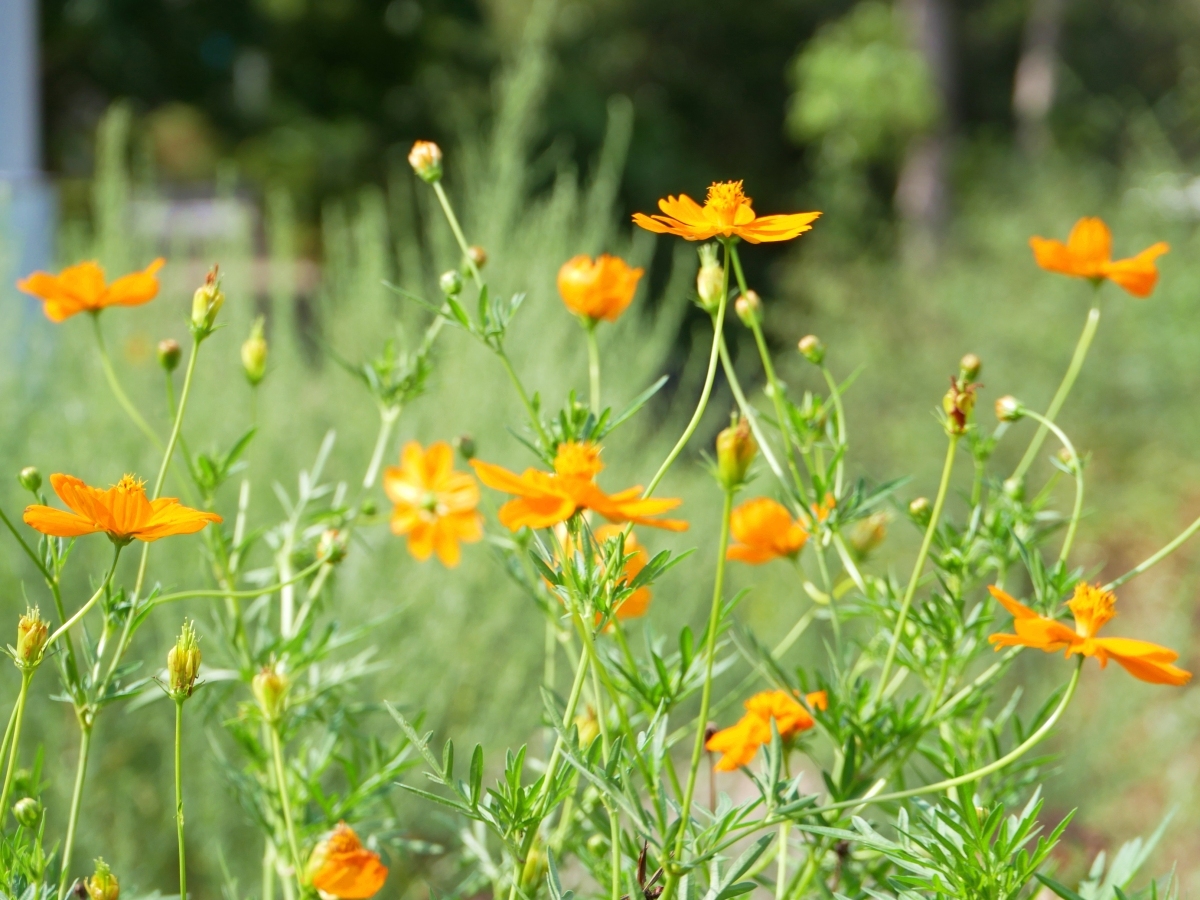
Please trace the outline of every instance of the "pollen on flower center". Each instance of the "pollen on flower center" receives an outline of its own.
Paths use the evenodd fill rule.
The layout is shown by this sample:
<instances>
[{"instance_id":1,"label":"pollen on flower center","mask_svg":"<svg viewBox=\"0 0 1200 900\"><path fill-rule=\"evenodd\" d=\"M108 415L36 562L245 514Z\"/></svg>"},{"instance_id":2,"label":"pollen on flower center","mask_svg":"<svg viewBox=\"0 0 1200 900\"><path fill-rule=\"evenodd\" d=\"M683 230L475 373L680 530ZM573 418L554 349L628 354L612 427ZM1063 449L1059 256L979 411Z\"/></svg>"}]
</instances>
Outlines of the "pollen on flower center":
<instances>
[{"instance_id":1,"label":"pollen on flower center","mask_svg":"<svg viewBox=\"0 0 1200 900\"><path fill-rule=\"evenodd\" d=\"M599 460L600 448L590 443L584 442L568 441L559 445L554 463L555 473L561 477L573 477L591 480L603 469L603 463Z\"/></svg>"},{"instance_id":2,"label":"pollen on flower center","mask_svg":"<svg viewBox=\"0 0 1200 900\"><path fill-rule=\"evenodd\" d=\"M721 215L733 215L744 204L748 204L752 201L744 194L743 182L739 180L735 182L723 182L713 183L708 190L705 205Z\"/></svg>"},{"instance_id":3,"label":"pollen on flower center","mask_svg":"<svg viewBox=\"0 0 1200 900\"><path fill-rule=\"evenodd\" d=\"M119 482L113 488L126 493L144 492L145 481L130 474L125 474Z\"/></svg>"},{"instance_id":4,"label":"pollen on flower center","mask_svg":"<svg viewBox=\"0 0 1200 900\"><path fill-rule=\"evenodd\" d=\"M1100 587L1081 582L1076 586L1074 597L1067 603L1074 615L1077 633L1085 637L1094 637L1102 626L1115 616L1116 595L1110 591L1104 591Z\"/></svg>"}]
</instances>

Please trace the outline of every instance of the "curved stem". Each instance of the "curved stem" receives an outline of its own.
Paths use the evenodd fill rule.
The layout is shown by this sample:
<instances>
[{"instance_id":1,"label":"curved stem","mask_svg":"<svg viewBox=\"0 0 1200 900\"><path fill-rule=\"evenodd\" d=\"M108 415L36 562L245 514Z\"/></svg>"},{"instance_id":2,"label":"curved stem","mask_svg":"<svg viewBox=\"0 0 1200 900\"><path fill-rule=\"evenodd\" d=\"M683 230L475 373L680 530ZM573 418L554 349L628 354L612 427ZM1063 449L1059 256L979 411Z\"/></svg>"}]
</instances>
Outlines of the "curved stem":
<instances>
[{"instance_id":1,"label":"curved stem","mask_svg":"<svg viewBox=\"0 0 1200 900\"><path fill-rule=\"evenodd\" d=\"M468 245L461 227L440 181L434 181L432 185L445 215L475 282L477 287L482 290L484 285L480 273L471 256Z\"/></svg>"},{"instance_id":2,"label":"curved stem","mask_svg":"<svg viewBox=\"0 0 1200 900\"><path fill-rule=\"evenodd\" d=\"M1174 539L1140 564L1103 587L1104 591L1110 591L1148 570L1173 552L1195 534L1200 528L1200 519L1199 517Z\"/></svg>"},{"instance_id":3,"label":"curved stem","mask_svg":"<svg viewBox=\"0 0 1200 900\"><path fill-rule=\"evenodd\" d=\"M937 528L947 494L955 457L959 435L950 435L947 452L936 498L920 549L902 601L893 633L881 672L874 699L873 705L877 705L883 695L898 646L924 565Z\"/></svg>"},{"instance_id":4,"label":"curved stem","mask_svg":"<svg viewBox=\"0 0 1200 900\"><path fill-rule=\"evenodd\" d=\"M175 702L176 706L175 740L174 753L177 836L179 861L180 900L187 900L184 830L184 810L182 788L182 745L183 697L178 697Z\"/></svg>"},{"instance_id":5,"label":"curved stem","mask_svg":"<svg viewBox=\"0 0 1200 900\"><path fill-rule=\"evenodd\" d=\"M116 545L112 563L101 585L88 601L69 619L51 634L46 644L47 651L58 638L67 632L99 601L112 579L124 545Z\"/></svg>"},{"instance_id":6,"label":"curved stem","mask_svg":"<svg viewBox=\"0 0 1200 900\"><path fill-rule=\"evenodd\" d=\"M12 737L2 790L0 790L0 822L6 821L9 807L8 803L18 754L23 719L28 691L35 669L26 667L22 672L21 686L14 711L14 720L12 724Z\"/></svg>"},{"instance_id":7,"label":"curved stem","mask_svg":"<svg viewBox=\"0 0 1200 900\"><path fill-rule=\"evenodd\" d=\"M1068 557L1075 538L1078 525L1082 514L1084 491L1084 480L1080 458L1072 443L1062 429L1046 416L1024 409L1025 414L1039 422L1045 428L1053 432L1070 454L1072 471L1076 486L1073 511L1065 538L1057 561L1062 564Z\"/></svg>"},{"instance_id":8,"label":"curved stem","mask_svg":"<svg viewBox=\"0 0 1200 900\"><path fill-rule=\"evenodd\" d=\"M786 478L767 441L759 423L757 410L749 404L744 394L729 355L725 339L722 334L719 350L722 368L741 413L747 419L760 451L778 480L786 487Z\"/></svg>"},{"instance_id":9,"label":"curved stem","mask_svg":"<svg viewBox=\"0 0 1200 900\"><path fill-rule=\"evenodd\" d=\"M161 439L141 415L120 384L106 347L100 323L99 313L92 313L95 336L104 373L110 388L119 404L130 419L155 446L161 449L162 445Z\"/></svg>"},{"instance_id":10,"label":"curved stem","mask_svg":"<svg viewBox=\"0 0 1200 900\"><path fill-rule=\"evenodd\" d=\"M383 460L395 424L401 412L401 406L389 406L380 408L380 427L372 455L362 485L364 490L373 487Z\"/></svg>"},{"instance_id":11,"label":"curved stem","mask_svg":"<svg viewBox=\"0 0 1200 900\"><path fill-rule=\"evenodd\" d=\"M600 359L596 332L597 322L593 320L585 320L584 325L587 341L589 368L590 405L591 410L594 415L599 416L601 410L600 371Z\"/></svg>"},{"instance_id":12,"label":"curved stem","mask_svg":"<svg viewBox=\"0 0 1200 900\"><path fill-rule=\"evenodd\" d=\"M162 595L154 599L154 605L186 599L204 597L242 599L254 598L279 591L282 588L299 582L327 563L323 556L292 576L290 579L255 589L239 591L230 591L215 589L201 589Z\"/></svg>"},{"instance_id":13,"label":"curved stem","mask_svg":"<svg viewBox=\"0 0 1200 900\"><path fill-rule=\"evenodd\" d=\"M76 833L90 748L91 734L91 725L86 724L81 720L81 737L75 782L73 790L66 835L63 846L60 879L58 889L58 900L64 900L68 887L73 846Z\"/></svg>"},{"instance_id":14,"label":"curved stem","mask_svg":"<svg viewBox=\"0 0 1200 900\"><path fill-rule=\"evenodd\" d=\"M282 746L279 734L278 723L271 723L269 727L271 738L273 761L277 787L280 797L280 801L297 884L300 885L302 873L301 860L294 826L283 758Z\"/></svg>"},{"instance_id":15,"label":"curved stem","mask_svg":"<svg viewBox=\"0 0 1200 900\"><path fill-rule=\"evenodd\" d=\"M517 391L532 424L547 453L552 449L549 438L541 422L540 417L516 372L505 350L501 347L495 347L494 351L502 363L511 382Z\"/></svg>"},{"instance_id":16,"label":"curved stem","mask_svg":"<svg viewBox=\"0 0 1200 900\"><path fill-rule=\"evenodd\" d=\"M1046 420L1053 422L1070 392L1081 369L1097 329L1100 316L1099 305L1094 305L1090 310L1083 329L1079 338L1067 371L1045 414ZM1045 438L1049 426L1042 422L1013 474L1014 479L1022 479L1033 461Z\"/></svg>"}]
</instances>

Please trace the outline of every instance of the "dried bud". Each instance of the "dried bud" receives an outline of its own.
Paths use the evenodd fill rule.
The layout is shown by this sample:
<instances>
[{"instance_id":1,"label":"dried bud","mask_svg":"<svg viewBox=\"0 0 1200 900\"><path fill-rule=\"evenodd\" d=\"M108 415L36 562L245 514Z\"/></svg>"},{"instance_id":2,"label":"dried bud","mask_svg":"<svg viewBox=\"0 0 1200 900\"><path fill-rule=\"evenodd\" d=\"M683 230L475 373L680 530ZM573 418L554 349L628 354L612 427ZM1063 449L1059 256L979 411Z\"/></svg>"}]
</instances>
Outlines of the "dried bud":
<instances>
[{"instance_id":1,"label":"dried bud","mask_svg":"<svg viewBox=\"0 0 1200 900\"><path fill-rule=\"evenodd\" d=\"M747 419L738 416L732 425L719 433L716 442L718 479L726 490L734 491L744 483L749 468L758 450Z\"/></svg>"},{"instance_id":2,"label":"dried bud","mask_svg":"<svg viewBox=\"0 0 1200 900\"><path fill-rule=\"evenodd\" d=\"M255 319L249 336L241 348L241 359L245 375L252 386L257 386L262 380L265 375L265 369L268 353L268 345L264 335L265 318L261 316Z\"/></svg>"},{"instance_id":3,"label":"dried bud","mask_svg":"<svg viewBox=\"0 0 1200 900\"><path fill-rule=\"evenodd\" d=\"M290 685L285 675L280 672L277 665L266 665L252 680L252 691L265 718L270 722L278 722L286 705L286 695Z\"/></svg>"},{"instance_id":4,"label":"dried bud","mask_svg":"<svg viewBox=\"0 0 1200 900\"><path fill-rule=\"evenodd\" d=\"M826 349L824 345L817 336L809 334L798 341L798 349L802 356L814 365L819 365L823 362Z\"/></svg>"},{"instance_id":5,"label":"dried bud","mask_svg":"<svg viewBox=\"0 0 1200 900\"><path fill-rule=\"evenodd\" d=\"M346 532L330 527L323 532L318 542L317 551L318 557L330 564L336 564L342 561L347 554L349 538Z\"/></svg>"},{"instance_id":6,"label":"dried bud","mask_svg":"<svg viewBox=\"0 0 1200 900\"><path fill-rule=\"evenodd\" d=\"M408 161L417 175L423 180L431 184L440 181L442 174L442 153L438 144L428 141L418 140L414 144L408 156Z\"/></svg>"},{"instance_id":7,"label":"dried bud","mask_svg":"<svg viewBox=\"0 0 1200 900\"><path fill-rule=\"evenodd\" d=\"M929 522L932 512L931 506L929 500L925 497L918 497L911 501L908 508L909 515L918 523L924 525Z\"/></svg>"},{"instance_id":8,"label":"dried bud","mask_svg":"<svg viewBox=\"0 0 1200 900\"><path fill-rule=\"evenodd\" d=\"M168 653L167 664L169 691L173 698L182 699L191 696L198 675L201 662L201 654L194 628L190 622L185 621L176 644Z\"/></svg>"},{"instance_id":9,"label":"dried bud","mask_svg":"<svg viewBox=\"0 0 1200 900\"><path fill-rule=\"evenodd\" d=\"M960 379L966 382L974 381L980 374L982 363L979 357L973 353L968 353L961 358L960 365Z\"/></svg>"},{"instance_id":10,"label":"dried bud","mask_svg":"<svg viewBox=\"0 0 1200 900\"><path fill-rule=\"evenodd\" d=\"M223 305L225 298L220 285L218 266L214 265L206 277L205 284L194 292L191 319L192 334L202 338L211 333L218 313Z\"/></svg>"},{"instance_id":11,"label":"dried bud","mask_svg":"<svg viewBox=\"0 0 1200 900\"><path fill-rule=\"evenodd\" d=\"M725 289L724 270L718 261L718 244L704 244L698 249L701 263L696 282L696 288L700 306L711 314L716 312Z\"/></svg>"},{"instance_id":12,"label":"dried bud","mask_svg":"<svg viewBox=\"0 0 1200 900\"><path fill-rule=\"evenodd\" d=\"M89 900L119 900L119 885L118 880L109 867L101 858L96 858L94 874L83 882Z\"/></svg>"},{"instance_id":13,"label":"dried bud","mask_svg":"<svg viewBox=\"0 0 1200 900\"><path fill-rule=\"evenodd\" d=\"M14 817L19 824L27 828L35 828L40 820L42 812L42 805L37 799L30 797L25 797L15 803L12 810Z\"/></svg>"},{"instance_id":14,"label":"dried bud","mask_svg":"<svg viewBox=\"0 0 1200 900\"><path fill-rule=\"evenodd\" d=\"M179 343L173 339L164 339L157 344L157 358L160 366L167 372L173 372L178 366L180 362L182 352Z\"/></svg>"},{"instance_id":15,"label":"dried bud","mask_svg":"<svg viewBox=\"0 0 1200 900\"><path fill-rule=\"evenodd\" d=\"M1014 397L1010 395L1006 395L996 400L995 405L995 413L998 420L1010 422L1019 420L1023 415L1023 411L1021 403Z\"/></svg>"},{"instance_id":16,"label":"dried bud","mask_svg":"<svg viewBox=\"0 0 1200 900\"><path fill-rule=\"evenodd\" d=\"M737 315L744 325L753 328L762 322L762 305L759 296L755 291L750 290L736 299L735 308Z\"/></svg>"},{"instance_id":17,"label":"dried bud","mask_svg":"<svg viewBox=\"0 0 1200 900\"><path fill-rule=\"evenodd\" d=\"M40 617L38 607L27 608L26 613L20 617L18 624L15 662L19 668L34 668L39 664L49 636L48 623Z\"/></svg>"},{"instance_id":18,"label":"dried bud","mask_svg":"<svg viewBox=\"0 0 1200 900\"><path fill-rule=\"evenodd\" d=\"M888 515L884 512L877 512L855 523L850 535L850 544L855 553L860 559L864 559L880 545L885 540L887 532Z\"/></svg>"},{"instance_id":19,"label":"dried bud","mask_svg":"<svg viewBox=\"0 0 1200 900\"><path fill-rule=\"evenodd\" d=\"M481 270L486 266L488 259L488 254L480 245L472 245L468 247L467 256L474 265L477 270Z\"/></svg>"},{"instance_id":20,"label":"dried bud","mask_svg":"<svg viewBox=\"0 0 1200 900\"><path fill-rule=\"evenodd\" d=\"M452 444L458 451L464 459L469 461L475 457L477 448L474 438L469 434L464 434L452 439Z\"/></svg>"},{"instance_id":21,"label":"dried bud","mask_svg":"<svg viewBox=\"0 0 1200 900\"><path fill-rule=\"evenodd\" d=\"M978 385L959 378L951 378L951 387L943 398L943 409L946 415L946 425L947 433L951 435L960 436L966 433L969 419L975 405L975 395Z\"/></svg>"},{"instance_id":22,"label":"dried bud","mask_svg":"<svg viewBox=\"0 0 1200 900\"><path fill-rule=\"evenodd\" d=\"M21 486L32 493L36 494L42 485L42 478L38 469L33 466L29 466L22 469L18 475L18 480Z\"/></svg>"},{"instance_id":23,"label":"dried bud","mask_svg":"<svg viewBox=\"0 0 1200 900\"><path fill-rule=\"evenodd\" d=\"M448 270L441 275L439 279L439 286L443 294L447 296L458 296L462 291L464 286L464 282L460 273L456 270Z\"/></svg>"}]
</instances>

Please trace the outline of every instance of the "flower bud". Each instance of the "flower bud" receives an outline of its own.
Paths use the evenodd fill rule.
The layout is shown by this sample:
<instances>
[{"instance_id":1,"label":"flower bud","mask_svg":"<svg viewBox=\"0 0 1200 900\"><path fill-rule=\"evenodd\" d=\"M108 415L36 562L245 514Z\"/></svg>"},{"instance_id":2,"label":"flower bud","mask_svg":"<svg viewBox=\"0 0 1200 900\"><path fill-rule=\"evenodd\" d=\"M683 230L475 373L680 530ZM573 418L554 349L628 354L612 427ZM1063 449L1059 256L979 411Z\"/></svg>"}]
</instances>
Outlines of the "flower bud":
<instances>
[{"instance_id":1,"label":"flower bud","mask_svg":"<svg viewBox=\"0 0 1200 900\"><path fill-rule=\"evenodd\" d=\"M823 362L826 349L824 345L817 336L811 334L802 338L798 343L798 350L805 359L815 365L819 365Z\"/></svg>"},{"instance_id":2,"label":"flower bud","mask_svg":"<svg viewBox=\"0 0 1200 900\"><path fill-rule=\"evenodd\" d=\"M951 387L943 397L943 409L946 415L946 427L948 434L958 436L965 434L967 430L968 422L975 404L975 395L978 385L959 378L951 378Z\"/></svg>"},{"instance_id":3,"label":"flower bud","mask_svg":"<svg viewBox=\"0 0 1200 900\"><path fill-rule=\"evenodd\" d=\"M995 413L998 420L1010 422L1019 420L1023 416L1023 412L1021 404L1016 398L1010 395L1006 395L996 400L995 405Z\"/></svg>"},{"instance_id":4,"label":"flower bud","mask_svg":"<svg viewBox=\"0 0 1200 900\"><path fill-rule=\"evenodd\" d=\"M266 665L252 680L252 691L265 718L270 722L278 721L286 705L286 695L290 685L286 676L279 671L278 665Z\"/></svg>"},{"instance_id":5,"label":"flower bud","mask_svg":"<svg viewBox=\"0 0 1200 900\"><path fill-rule=\"evenodd\" d=\"M32 797L25 797L15 803L12 810L14 817L19 824L27 828L33 828L37 826L42 814L42 804L36 799Z\"/></svg>"},{"instance_id":6,"label":"flower bud","mask_svg":"<svg viewBox=\"0 0 1200 900\"><path fill-rule=\"evenodd\" d=\"M468 247L467 255L468 259L472 262L477 270L481 270L486 266L488 259L488 254L480 245L472 245Z\"/></svg>"},{"instance_id":7,"label":"flower bud","mask_svg":"<svg viewBox=\"0 0 1200 900\"><path fill-rule=\"evenodd\" d=\"M911 501L908 507L909 515L919 524L925 525L929 522L932 512L931 506L929 500L925 497L918 497Z\"/></svg>"},{"instance_id":8,"label":"flower bud","mask_svg":"<svg viewBox=\"0 0 1200 900\"><path fill-rule=\"evenodd\" d=\"M345 558L348 548L348 535L343 531L330 527L323 532L318 542L317 551L318 557L330 564L337 564Z\"/></svg>"},{"instance_id":9,"label":"flower bud","mask_svg":"<svg viewBox=\"0 0 1200 900\"><path fill-rule=\"evenodd\" d=\"M408 156L408 161L417 175L423 180L431 184L440 181L442 174L442 153L438 144L428 141L418 140L414 144Z\"/></svg>"},{"instance_id":10,"label":"flower bud","mask_svg":"<svg viewBox=\"0 0 1200 900\"><path fill-rule=\"evenodd\" d=\"M38 607L27 608L26 613L20 617L18 624L16 651L16 663L19 668L35 667L39 664L49 636L48 624L40 616Z\"/></svg>"},{"instance_id":11,"label":"flower bud","mask_svg":"<svg viewBox=\"0 0 1200 900\"><path fill-rule=\"evenodd\" d=\"M464 285L463 279L460 273L456 270L448 270L441 275L439 279L439 286L443 294L447 296L456 296L462 292Z\"/></svg>"},{"instance_id":12,"label":"flower bud","mask_svg":"<svg viewBox=\"0 0 1200 900\"><path fill-rule=\"evenodd\" d=\"M749 467L755 456L758 449L747 419L738 417L732 425L720 432L716 440L717 464L717 474L719 480L726 490L734 491L744 483Z\"/></svg>"},{"instance_id":13,"label":"flower bud","mask_svg":"<svg viewBox=\"0 0 1200 900\"><path fill-rule=\"evenodd\" d=\"M469 461L475 457L477 448L474 438L469 434L464 434L453 439L452 444L458 451L464 459Z\"/></svg>"},{"instance_id":14,"label":"flower bud","mask_svg":"<svg viewBox=\"0 0 1200 900\"><path fill-rule=\"evenodd\" d=\"M375 515L377 511L377 507L374 501L370 498L366 498L359 504L359 512L365 516L371 516Z\"/></svg>"},{"instance_id":15,"label":"flower bud","mask_svg":"<svg viewBox=\"0 0 1200 900\"><path fill-rule=\"evenodd\" d=\"M18 475L18 480L21 486L35 495L42 485L42 478L38 469L33 466L29 466L22 469Z\"/></svg>"},{"instance_id":16,"label":"flower bud","mask_svg":"<svg viewBox=\"0 0 1200 900\"><path fill-rule=\"evenodd\" d=\"M265 369L268 353L268 345L264 335L265 317L259 316L254 322L249 336L241 348L241 359L245 375L252 386L257 386L262 380L265 375Z\"/></svg>"},{"instance_id":17,"label":"flower bud","mask_svg":"<svg viewBox=\"0 0 1200 900\"><path fill-rule=\"evenodd\" d=\"M855 553L860 559L864 559L885 540L887 532L888 515L884 512L876 512L866 518L856 522L850 533L850 544Z\"/></svg>"},{"instance_id":18,"label":"flower bud","mask_svg":"<svg viewBox=\"0 0 1200 900\"><path fill-rule=\"evenodd\" d=\"M194 292L191 319L191 326L194 334L203 337L211 333L218 313L223 305L225 298L220 285L218 266L214 265L206 277L205 284Z\"/></svg>"},{"instance_id":19,"label":"flower bud","mask_svg":"<svg viewBox=\"0 0 1200 900\"><path fill-rule=\"evenodd\" d=\"M725 288L724 270L718 261L718 250L716 244L705 244L698 249L701 263L696 282L696 287L700 307L711 313L715 313L719 306Z\"/></svg>"},{"instance_id":20,"label":"flower bud","mask_svg":"<svg viewBox=\"0 0 1200 900\"><path fill-rule=\"evenodd\" d=\"M737 298L735 305L736 314L743 324L752 328L761 323L762 317L762 305L758 294L752 289Z\"/></svg>"},{"instance_id":21,"label":"flower bud","mask_svg":"<svg viewBox=\"0 0 1200 900\"><path fill-rule=\"evenodd\" d=\"M968 353L961 358L960 365L960 379L967 382L974 381L980 374L982 363L979 357L973 353Z\"/></svg>"},{"instance_id":22,"label":"flower bud","mask_svg":"<svg viewBox=\"0 0 1200 900\"><path fill-rule=\"evenodd\" d=\"M157 358L160 366L167 372L173 372L178 366L181 359L181 348L178 342L173 339L164 339L157 344Z\"/></svg>"},{"instance_id":23,"label":"flower bud","mask_svg":"<svg viewBox=\"0 0 1200 900\"><path fill-rule=\"evenodd\" d=\"M1069 467L1074 465L1077 460L1076 456L1066 447L1061 447L1058 451L1057 455L1060 462Z\"/></svg>"},{"instance_id":24,"label":"flower bud","mask_svg":"<svg viewBox=\"0 0 1200 900\"><path fill-rule=\"evenodd\" d=\"M185 621L176 644L168 653L167 665L170 694L176 699L186 698L192 694L201 663L201 654L194 628L191 623Z\"/></svg>"},{"instance_id":25,"label":"flower bud","mask_svg":"<svg viewBox=\"0 0 1200 900\"><path fill-rule=\"evenodd\" d=\"M1010 477L1003 482L1002 489L1004 494L1011 499L1020 501L1024 498L1024 482L1022 478Z\"/></svg>"},{"instance_id":26,"label":"flower bud","mask_svg":"<svg viewBox=\"0 0 1200 900\"><path fill-rule=\"evenodd\" d=\"M118 880L109 867L101 858L96 858L94 874L83 882L83 885L89 900L119 900L119 885Z\"/></svg>"}]
</instances>

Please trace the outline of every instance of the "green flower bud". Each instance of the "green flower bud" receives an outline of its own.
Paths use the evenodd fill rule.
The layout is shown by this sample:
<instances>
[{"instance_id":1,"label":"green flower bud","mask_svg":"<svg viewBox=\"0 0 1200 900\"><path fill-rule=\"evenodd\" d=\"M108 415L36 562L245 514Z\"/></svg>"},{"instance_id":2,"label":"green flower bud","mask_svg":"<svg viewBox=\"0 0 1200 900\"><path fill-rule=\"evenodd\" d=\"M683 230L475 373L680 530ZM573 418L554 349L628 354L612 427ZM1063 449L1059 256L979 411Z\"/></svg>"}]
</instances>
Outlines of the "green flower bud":
<instances>
[{"instance_id":1,"label":"green flower bud","mask_svg":"<svg viewBox=\"0 0 1200 900\"><path fill-rule=\"evenodd\" d=\"M811 334L802 338L798 343L798 349L802 356L815 365L820 365L823 361L826 349L824 345L817 336Z\"/></svg>"},{"instance_id":2,"label":"green flower bud","mask_svg":"<svg viewBox=\"0 0 1200 900\"><path fill-rule=\"evenodd\" d=\"M176 644L168 653L167 665L170 695L177 699L186 698L192 694L201 664L201 654L194 628L190 622L185 621Z\"/></svg>"},{"instance_id":3,"label":"green flower bud","mask_svg":"<svg viewBox=\"0 0 1200 900\"><path fill-rule=\"evenodd\" d=\"M1020 401L1010 395L1006 395L996 400L995 405L995 414L1000 421L1016 421L1023 417L1023 410Z\"/></svg>"},{"instance_id":4,"label":"green flower bud","mask_svg":"<svg viewBox=\"0 0 1200 900\"><path fill-rule=\"evenodd\" d=\"M737 315L744 325L752 328L761 323L762 319L762 306L760 297L755 291L750 290L736 299L735 310Z\"/></svg>"},{"instance_id":5,"label":"green flower bud","mask_svg":"<svg viewBox=\"0 0 1200 900\"><path fill-rule=\"evenodd\" d=\"M33 606L19 619L16 649L16 664L20 669L35 667L40 663L49 635L48 623L40 617L39 610Z\"/></svg>"},{"instance_id":6,"label":"green flower bud","mask_svg":"<svg viewBox=\"0 0 1200 900\"><path fill-rule=\"evenodd\" d=\"M925 497L918 497L911 501L908 508L909 515L919 524L924 525L928 524L932 514L932 509L929 500Z\"/></svg>"},{"instance_id":7,"label":"green flower bud","mask_svg":"<svg viewBox=\"0 0 1200 900\"><path fill-rule=\"evenodd\" d=\"M192 332L200 337L206 337L213 329L217 315L223 305L225 298L220 285L218 266L214 265L206 277L205 284L194 292L191 320Z\"/></svg>"},{"instance_id":8,"label":"green flower bud","mask_svg":"<svg viewBox=\"0 0 1200 900\"><path fill-rule=\"evenodd\" d=\"M21 826L28 828L35 828L40 820L42 812L42 805L37 799L30 797L25 797L15 803L12 810L14 817Z\"/></svg>"},{"instance_id":9,"label":"green flower bud","mask_svg":"<svg viewBox=\"0 0 1200 900\"><path fill-rule=\"evenodd\" d=\"M464 282L460 273L456 270L448 270L439 277L439 286L444 295L449 296L458 296L462 291L464 286Z\"/></svg>"},{"instance_id":10,"label":"green flower bud","mask_svg":"<svg viewBox=\"0 0 1200 900\"><path fill-rule=\"evenodd\" d=\"M748 420L738 417L734 423L719 434L716 441L718 479L726 490L734 491L744 483L751 463L757 452L757 445L750 428Z\"/></svg>"},{"instance_id":11,"label":"green flower bud","mask_svg":"<svg viewBox=\"0 0 1200 900\"><path fill-rule=\"evenodd\" d=\"M157 358L160 365L166 372L173 372L178 366L181 359L181 348L178 342L173 339L163 339L157 346Z\"/></svg>"},{"instance_id":12,"label":"green flower bud","mask_svg":"<svg viewBox=\"0 0 1200 900\"><path fill-rule=\"evenodd\" d=\"M261 316L254 321L249 337L241 346L241 359L246 377L252 386L258 385L265 375L265 369L268 352L268 345L265 339L264 332L265 319Z\"/></svg>"},{"instance_id":13,"label":"green flower bud","mask_svg":"<svg viewBox=\"0 0 1200 900\"><path fill-rule=\"evenodd\" d=\"M414 171L420 178L428 183L434 183L440 181L442 174L442 152L437 144L429 141L418 140L414 144L408 156L408 160Z\"/></svg>"},{"instance_id":14,"label":"green flower bud","mask_svg":"<svg viewBox=\"0 0 1200 900\"><path fill-rule=\"evenodd\" d=\"M452 443L464 459L469 461L475 457L476 453L476 443L472 436L467 433L453 439Z\"/></svg>"},{"instance_id":15,"label":"green flower bud","mask_svg":"<svg viewBox=\"0 0 1200 900\"><path fill-rule=\"evenodd\" d=\"M980 359L975 353L968 353L961 358L960 365L960 380L967 382L974 381L980 373L982 364Z\"/></svg>"},{"instance_id":16,"label":"green flower bud","mask_svg":"<svg viewBox=\"0 0 1200 900\"><path fill-rule=\"evenodd\" d=\"M109 867L101 858L96 858L94 874L82 883L89 900L119 900L119 884L118 880Z\"/></svg>"},{"instance_id":17,"label":"green flower bud","mask_svg":"<svg viewBox=\"0 0 1200 900\"><path fill-rule=\"evenodd\" d=\"M35 495L42 485L42 478L38 469L33 466L29 466L22 469L18 475L18 480L21 486Z\"/></svg>"},{"instance_id":18,"label":"green flower bud","mask_svg":"<svg viewBox=\"0 0 1200 900\"><path fill-rule=\"evenodd\" d=\"M696 288L700 307L711 313L716 313L725 288L724 270L718 260L718 244L703 244L699 249L701 263L696 282Z\"/></svg>"},{"instance_id":19,"label":"green flower bud","mask_svg":"<svg viewBox=\"0 0 1200 900\"><path fill-rule=\"evenodd\" d=\"M278 722L286 705L286 695L290 685L288 679L279 669L277 665L267 665L252 680L252 691L265 718L270 722Z\"/></svg>"},{"instance_id":20,"label":"green flower bud","mask_svg":"<svg viewBox=\"0 0 1200 900\"><path fill-rule=\"evenodd\" d=\"M337 564L345 558L348 548L348 535L339 529L329 528L324 531L319 540L317 550L318 557L331 564Z\"/></svg>"}]
</instances>

